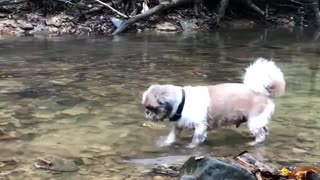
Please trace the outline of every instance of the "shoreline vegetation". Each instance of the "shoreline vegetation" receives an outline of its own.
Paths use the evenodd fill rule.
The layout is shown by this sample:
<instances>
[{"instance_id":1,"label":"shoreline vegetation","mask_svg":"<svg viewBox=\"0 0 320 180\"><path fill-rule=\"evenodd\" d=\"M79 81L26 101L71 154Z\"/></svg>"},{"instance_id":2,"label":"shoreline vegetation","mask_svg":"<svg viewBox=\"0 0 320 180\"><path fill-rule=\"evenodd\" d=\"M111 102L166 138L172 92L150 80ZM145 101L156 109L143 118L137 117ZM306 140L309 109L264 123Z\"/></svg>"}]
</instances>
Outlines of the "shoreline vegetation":
<instances>
[{"instance_id":1,"label":"shoreline vegetation","mask_svg":"<svg viewBox=\"0 0 320 180\"><path fill-rule=\"evenodd\" d=\"M28 35L107 35L116 35L127 32L137 32L158 31L163 32L200 31L204 32L222 28L240 28L263 27L320 27L319 0L285 0L281 1L271 0L170 0L91 0L0 0L0 34L21 36Z\"/></svg>"}]
</instances>

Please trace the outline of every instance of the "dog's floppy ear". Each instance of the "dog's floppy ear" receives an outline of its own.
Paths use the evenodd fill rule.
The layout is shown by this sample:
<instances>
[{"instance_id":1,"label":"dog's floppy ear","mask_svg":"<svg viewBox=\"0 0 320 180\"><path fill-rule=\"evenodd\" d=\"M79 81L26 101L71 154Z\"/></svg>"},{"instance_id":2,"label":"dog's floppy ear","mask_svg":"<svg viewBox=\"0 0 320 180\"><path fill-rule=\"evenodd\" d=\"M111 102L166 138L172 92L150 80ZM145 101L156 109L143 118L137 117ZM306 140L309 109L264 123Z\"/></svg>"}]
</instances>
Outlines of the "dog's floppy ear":
<instances>
[{"instance_id":1,"label":"dog's floppy ear","mask_svg":"<svg viewBox=\"0 0 320 180\"><path fill-rule=\"evenodd\" d=\"M169 103L170 100L169 99L166 95L166 93L163 93L159 94L156 98L157 102L161 105L165 105L163 104Z\"/></svg>"},{"instance_id":2,"label":"dog's floppy ear","mask_svg":"<svg viewBox=\"0 0 320 180\"><path fill-rule=\"evenodd\" d=\"M156 99L158 103L162 106L164 106L167 111L170 112L172 111L173 107L173 100L172 100L167 92L162 92Z\"/></svg>"},{"instance_id":3,"label":"dog's floppy ear","mask_svg":"<svg viewBox=\"0 0 320 180\"><path fill-rule=\"evenodd\" d=\"M145 103L147 96L147 91L144 91L142 94L142 98L141 103L144 104L145 104Z\"/></svg>"},{"instance_id":4,"label":"dog's floppy ear","mask_svg":"<svg viewBox=\"0 0 320 180\"><path fill-rule=\"evenodd\" d=\"M153 84L152 86L151 84L147 90L143 92L142 97L142 104L145 104L147 100L149 94L154 95L155 95L155 93L156 89L160 88L160 85L158 84Z\"/></svg>"}]
</instances>

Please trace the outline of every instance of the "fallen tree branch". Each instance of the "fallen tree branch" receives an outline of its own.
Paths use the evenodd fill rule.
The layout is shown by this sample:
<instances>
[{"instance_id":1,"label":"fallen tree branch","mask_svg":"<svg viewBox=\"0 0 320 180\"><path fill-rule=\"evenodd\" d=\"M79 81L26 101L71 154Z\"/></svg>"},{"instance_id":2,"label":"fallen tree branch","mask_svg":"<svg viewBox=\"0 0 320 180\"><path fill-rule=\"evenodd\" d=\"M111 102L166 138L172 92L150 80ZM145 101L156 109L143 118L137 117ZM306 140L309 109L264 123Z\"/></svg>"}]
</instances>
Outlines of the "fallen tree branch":
<instances>
[{"instance_id":1,"label":"fallen tree branch","mask_svg":"<svg viewBox=\"0 0 320 180\"><path fill-rule=\"evenodd\" d=\"M153 15L154 14L161 11L164 7L165 6L161 4L159 5L158 5L153 8L142 14L137 15L133 17L132 17L123 23L120 27L115 30L116 31L112 33L112 35L116 35L122 32L129 26L132 24L133 24L141 19L146 18Z\"/></svg>"},{"instance_id":2,"label":"fallen tree branch","mask_svg":"<svg viewBox=\"0 0 320 180\"><path fill-rule=\"evenodd\" d=\"M252 9L252 10L256 12L263 17L265 16L265 12L263 11L257 6L251 1L253 0L246 0L245 2L248 7Z\"/></svg>"},{"instance_id":3,"label":"fallen tree branch","mask_svg":"<svg viewBox=\"0 0 320 180\"><path fill-rule=\"evenodd\" d=\"M122 23L122 25L113 32L112 35L116 35L122 32L128 27L136 22L140 20L151 16L162 11L167 10L171 8L175 7L178 5L192 1L193 0L174 0L169 3L162 3L150 9L144 13L142 14L137 15L132 17L126 21Z\"/></svg>"},{"instance_id":4,"label":"fallen tree branch","mask_svg":"<svg viewBox=\"0 0 320 180\"><path fill-rule=\"evenodd\" d=\"M99 7L94 7L81 13L81 15L85 15L97 12L103 9L104 6L97 6Z\"/></svg>"},{"instance_id":5,"label":"fallen tree branch","mask_svg":"<svg viewBox=\"0 0 320 180\"><path fill-rule=\"evenodd\" d=\"M27 2L27 0L0 0L0 6L12 5L22 3Z\"/></svg>"},{"instance_id":6,"label":"fallen tree branch","mask_svg":"<svg viewBox=\"0 0 320 180\"><path fill-rule=\"evenodd\" d=\"M116 13L122 17L125 18L130 18L128 16L122 13L110 6L110 5L99 0L94 0L97 2L107 7L112 10L112 11Z\"/></svg>"}]
</instances>

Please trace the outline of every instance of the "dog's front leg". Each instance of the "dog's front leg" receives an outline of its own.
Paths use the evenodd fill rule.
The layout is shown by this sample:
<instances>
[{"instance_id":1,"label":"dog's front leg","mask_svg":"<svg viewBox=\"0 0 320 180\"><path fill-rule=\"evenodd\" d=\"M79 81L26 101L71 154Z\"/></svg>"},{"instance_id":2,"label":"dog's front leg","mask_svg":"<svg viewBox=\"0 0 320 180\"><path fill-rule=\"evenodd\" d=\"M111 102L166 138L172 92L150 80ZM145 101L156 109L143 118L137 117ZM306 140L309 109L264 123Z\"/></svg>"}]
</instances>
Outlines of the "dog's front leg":
<instances>
[{"instance_id":1,"label":"dog's front leg","mask_svg":"<svg viewBox=\"0 0 320 180\"><path fill-rule=\"evenodd\" d=\"M193 148L197 146L205 141L207 137L207 127L204 125L197 125L199 126L195 127L194 133L192 141L187 147L189 148Z\"/></svg>"},{"instance_id":2,"label":"dog's front leg","mask_svg":"<svg viewBox=\"0 0 320 180\"><path fill-rule=\"evenodd\" d=\"M176 141L176 137L179 136L182 130L182 128L178 127L176 126L178 125L174 125L171 131L167 137L167 138L164 143L163 146L169 146L175 142Z\"/></svg>"},{"instance_id":3,"label":"dog's front leg","mask_svg":"<svg viewBox=\"0 0 320 180\"><path fill-rule=\"evenodd\" d=\"M254 129L251 131L253 135L255 138L255 140L251 142L247 143L251 146L254 146L262 143L266 140L265 139L269 132L268 127L262 127L264 128Z\"/></svg>"}]
</instances>

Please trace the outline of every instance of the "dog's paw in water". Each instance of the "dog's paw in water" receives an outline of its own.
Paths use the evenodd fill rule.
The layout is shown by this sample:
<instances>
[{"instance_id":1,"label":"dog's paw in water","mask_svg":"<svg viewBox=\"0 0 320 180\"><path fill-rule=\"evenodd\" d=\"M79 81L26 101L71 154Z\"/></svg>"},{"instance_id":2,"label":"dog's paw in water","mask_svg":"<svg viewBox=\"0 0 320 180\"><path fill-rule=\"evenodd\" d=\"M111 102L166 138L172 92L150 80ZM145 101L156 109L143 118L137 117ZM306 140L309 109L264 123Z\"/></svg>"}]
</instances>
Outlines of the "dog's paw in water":
<instances>
[{"instance_id":1,"label":"dog's paw in water","mask_svg":"<svg viewBox=\"0 0 320 180\"><path fill-rule=\"evenodd\" d=\"M186 148L192 149L197 147L198 145L194 143L191 143L187 145Z\"/></svg>"},{"instance_id":2,"label":"dog's paw in water","mask_svg":"<svg viewBox=\"0 0 320 180\"><path fill-rule=\"evenodd\" d=\"M264 143L262 142L250 141L252 142L248 142L247 145L252 146L256 146L261 145Z\"/></svg>"},{"instance_id":3,"label":"dog's paw in water","mask_svg":"<svg viewBox=\"0 0 320 180\"><path fill-rule=\"evenodd\" d=\"M168 147L172 145L174 143L167 142L166 142L159 143L159 146L162 147Z\"/></svg>"},{"instance_id":4,"label":"dog's paw in water","mask_svg":"<svg viewBox=\"0 0 320 180\"><path fill-rule=\"evenodd\" d=\"M169 141L168 139L160 138L156 143L157 146L162 147L168 147L174 144L174 141Z\"/></svg>"}]
</instances>

